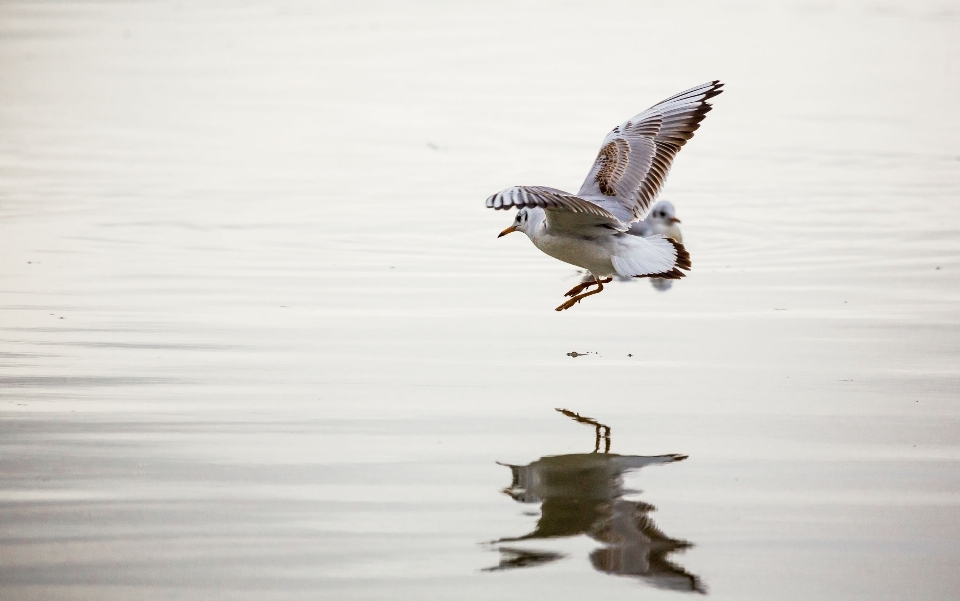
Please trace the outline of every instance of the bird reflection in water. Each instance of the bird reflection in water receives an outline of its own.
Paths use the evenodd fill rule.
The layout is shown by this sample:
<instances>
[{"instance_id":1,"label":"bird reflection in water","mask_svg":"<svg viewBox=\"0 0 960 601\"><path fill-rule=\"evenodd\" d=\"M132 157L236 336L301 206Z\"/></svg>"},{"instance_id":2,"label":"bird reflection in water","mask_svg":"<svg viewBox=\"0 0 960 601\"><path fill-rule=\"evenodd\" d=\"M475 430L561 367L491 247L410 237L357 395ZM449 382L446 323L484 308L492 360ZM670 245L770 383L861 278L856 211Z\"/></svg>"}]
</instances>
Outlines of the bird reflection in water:
<instances>
[{"instance_id":1,"label":"bird reflection in water","mask_svg":"<svg viewBox=\"0 0 960 601\"><path fill-rule=\"evenodd\" d=\"M547 456L527 465L520 466L501 464L511 469L513 482L503 492L519 503L541 503L541 513L535 529L524 536L503 538L493 542L500 554L500 563L485 571L497 571L541 565L562 558L564 554L548 551L527 549L509 544L543 539L578 536L584 534L605 545L589 554L594 569L608 574L637 577L658 588L681 591L706 593L706 589L700 579L669 559L670 555L694 546L690 542L669 537L658 528L649 515L656 508L644 502L624 499L623 475L630 471L653 465L663 465L686 459L685 455L631 456L610 453L611 433L609 426L565 409L556 410L581 423L594 426L596 432L595 447L592 453Z\"/></svg>"}]
</instances>

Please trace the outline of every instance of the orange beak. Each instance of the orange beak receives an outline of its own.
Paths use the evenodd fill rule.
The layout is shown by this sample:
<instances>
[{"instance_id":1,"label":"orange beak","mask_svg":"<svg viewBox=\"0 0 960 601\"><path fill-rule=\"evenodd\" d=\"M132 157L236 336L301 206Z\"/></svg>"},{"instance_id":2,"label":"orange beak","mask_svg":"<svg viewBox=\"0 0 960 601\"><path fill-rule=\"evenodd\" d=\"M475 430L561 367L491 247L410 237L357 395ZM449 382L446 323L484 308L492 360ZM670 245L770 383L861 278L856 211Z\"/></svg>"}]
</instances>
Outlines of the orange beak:
<instances>
[{"instance_id":1,"label":"orange beak","mask_svg":"<svg viewBox=\"0 0 960 601\"><path fill-rule=\"evenodd\" d=\"M675 217L671 217L673 218L670 218L670 223L681 223L681 220Z\"/></svg>"},{"instance_id":2,"label":"orange beak","mask_svg":"<svg viewBox=\"0 0 960 601\"><path fill-rule=\"evenodd\" d=\"M517 226L510 226L503 230L498 236L498 238L504 236L517 230Z\"/></svg>"}]
</instances>

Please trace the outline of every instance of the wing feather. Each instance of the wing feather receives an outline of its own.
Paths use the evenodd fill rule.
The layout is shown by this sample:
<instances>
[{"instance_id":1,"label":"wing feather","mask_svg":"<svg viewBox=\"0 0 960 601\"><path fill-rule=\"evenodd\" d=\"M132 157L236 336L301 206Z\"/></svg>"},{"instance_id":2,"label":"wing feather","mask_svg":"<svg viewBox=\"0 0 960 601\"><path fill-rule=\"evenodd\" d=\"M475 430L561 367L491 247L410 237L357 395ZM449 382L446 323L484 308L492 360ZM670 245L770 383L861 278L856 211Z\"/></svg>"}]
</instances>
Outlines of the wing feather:
<instances>
[{"instance_id":1,"label":"wing feather","mask_svg":"<svg viewBox=\"0 0 960 601\"><path fill-rule=\"evenodd\" d=\"M595 203L558 189L541 186L515 186L503 190L487 198L486 207L497 209L504 209L528 207L536 207L574 213L583 213L602 218L616 221L616 217L602 207Z\"/></svg>"},{"instance_id":2,"label":"wing feather","mask_svg":"<svg viewBox=\"0 0 960 601\"><path fill-rule=\"evenodd\" d=\"M707 100L721 93L723 84L716 80L690 89L668 98L613 129L604 140L594 165L577 195L599 205L626 222L640 219L663 187L673 160L680 149L694 134L712 107Z\"/></svg>"},{"instance_id":3,"label":"wing feather","mask_svg":"<svg viewBox=\"0 0 960 601\"><path fill-rule=\"evenodd\" d=\"M596 203L557 189L541 186L516 186L502 190L486 199L486 207L502 210L513 208L543 208L552 227L568 231L572 233L585 231L596 227L612 229L618 231L626 231L628 227L627 222Z\"/></svg>"},{"instance_id":4,"label":"wing feather","mask_svg":"<svg viewBox=\"0 0 960 601\"><path fill-rule=\"evenodd\" d=\"M577 195L544 186L513 186L488 197L485 206L496 209L538 207L545 210L551 223L574 231L578 227L609 227L624 232L629 224L641 218L664 185L674 157L693 134L712 107L707 100L721 93L722 83L716 80L679 93L664 100L613 129L605 138L593 167Z\"/></svg>"}]
</instances>

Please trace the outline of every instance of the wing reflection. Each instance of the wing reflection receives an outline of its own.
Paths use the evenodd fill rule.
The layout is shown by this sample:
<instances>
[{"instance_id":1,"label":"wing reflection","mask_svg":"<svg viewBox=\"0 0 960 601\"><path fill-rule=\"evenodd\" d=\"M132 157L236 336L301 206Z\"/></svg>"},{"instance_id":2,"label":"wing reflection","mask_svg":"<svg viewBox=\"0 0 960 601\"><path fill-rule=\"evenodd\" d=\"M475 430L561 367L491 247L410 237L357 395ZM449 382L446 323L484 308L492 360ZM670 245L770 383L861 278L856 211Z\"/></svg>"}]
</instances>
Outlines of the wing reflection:
<instances>
[{"instance_id":1,"label":"wing reflection","mask_svg":"<svg viewBox=\"0 0 960 601\"><path fill-rule=\"evenodd\" d=\"M644 502L624 499L623 474L651 465L663 465L686 459L685 455L629 456L610 453L611 432L609 427L570 411L557 409L578 422L593 425L596 429L595 450L591 453L547 456L527 465L504 465L510 468L513 482L503 491L519 503L540 503L540 517L533 531L523 536L502 538L494 542L500 553L500 564L486 571L494 571L538 566L562 558L564 554L548 551L527 549L505 544L545 539L585 535L605 545L589 554L594 569L608 574L637 577L658 588L705 593L706 589L700 579L669 559L670 554L694 546L690 542L669 537L658 528L649 515L656 508Z\"/></svg>"}]
</instances>

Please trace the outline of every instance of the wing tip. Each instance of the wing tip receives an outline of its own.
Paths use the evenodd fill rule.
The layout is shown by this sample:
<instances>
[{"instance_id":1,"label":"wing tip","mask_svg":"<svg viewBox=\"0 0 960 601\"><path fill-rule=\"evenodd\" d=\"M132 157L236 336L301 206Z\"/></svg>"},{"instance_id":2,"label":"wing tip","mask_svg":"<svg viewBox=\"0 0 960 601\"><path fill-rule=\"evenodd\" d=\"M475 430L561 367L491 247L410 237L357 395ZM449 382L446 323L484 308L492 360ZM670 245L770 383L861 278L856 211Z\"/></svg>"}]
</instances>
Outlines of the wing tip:
<instances>
[{"instance_id":1,"label":"wing tip","mask_svg":"<svg viewBox=\"0 0 960 601\"><path fill-rule=\"evenodd\" d=\"M505 194L506 193L513 190L518 187L512 187L500 191L488 197L485 202L485 207L497 210L507 210L514 207L514 200Z\"/></svg>"},{"instance_id":2,"label":"wing tip","mask_svg":"<svg viewBox=\"0 0 960 601\"><path fill-rule=\"evenodd\" d=\"M725 84L718 79L716 79L709 82L702 84L692 90L699 90L698 97L695 102L699 104L704 113L711 111L712 105L707 101L723 93Z\"/></svg>"},{"instance_id":3,"label":"wing tip","mask_svg":"<svg viewBox=\"0 0 960 601\"><path fill-rule=\"evenodd\" d=\"M700 101L707 108L706 113L713 107L706 101L717 96L724 92L724 88L723 90L724 83L717 79L710 82L710 87L704 94Z\"/></svg>"},{"instance_id":4,"label":"wing tip","mask_svg":"<svg viewBox=\"0 0 960 601\"><path fill-rule=\"evenodd\" d=\"M715 95L722 93L724 84L720 79L715 79L702 85L709 86L710 89L705 93Z\"/></svg>"}]
</instances>

